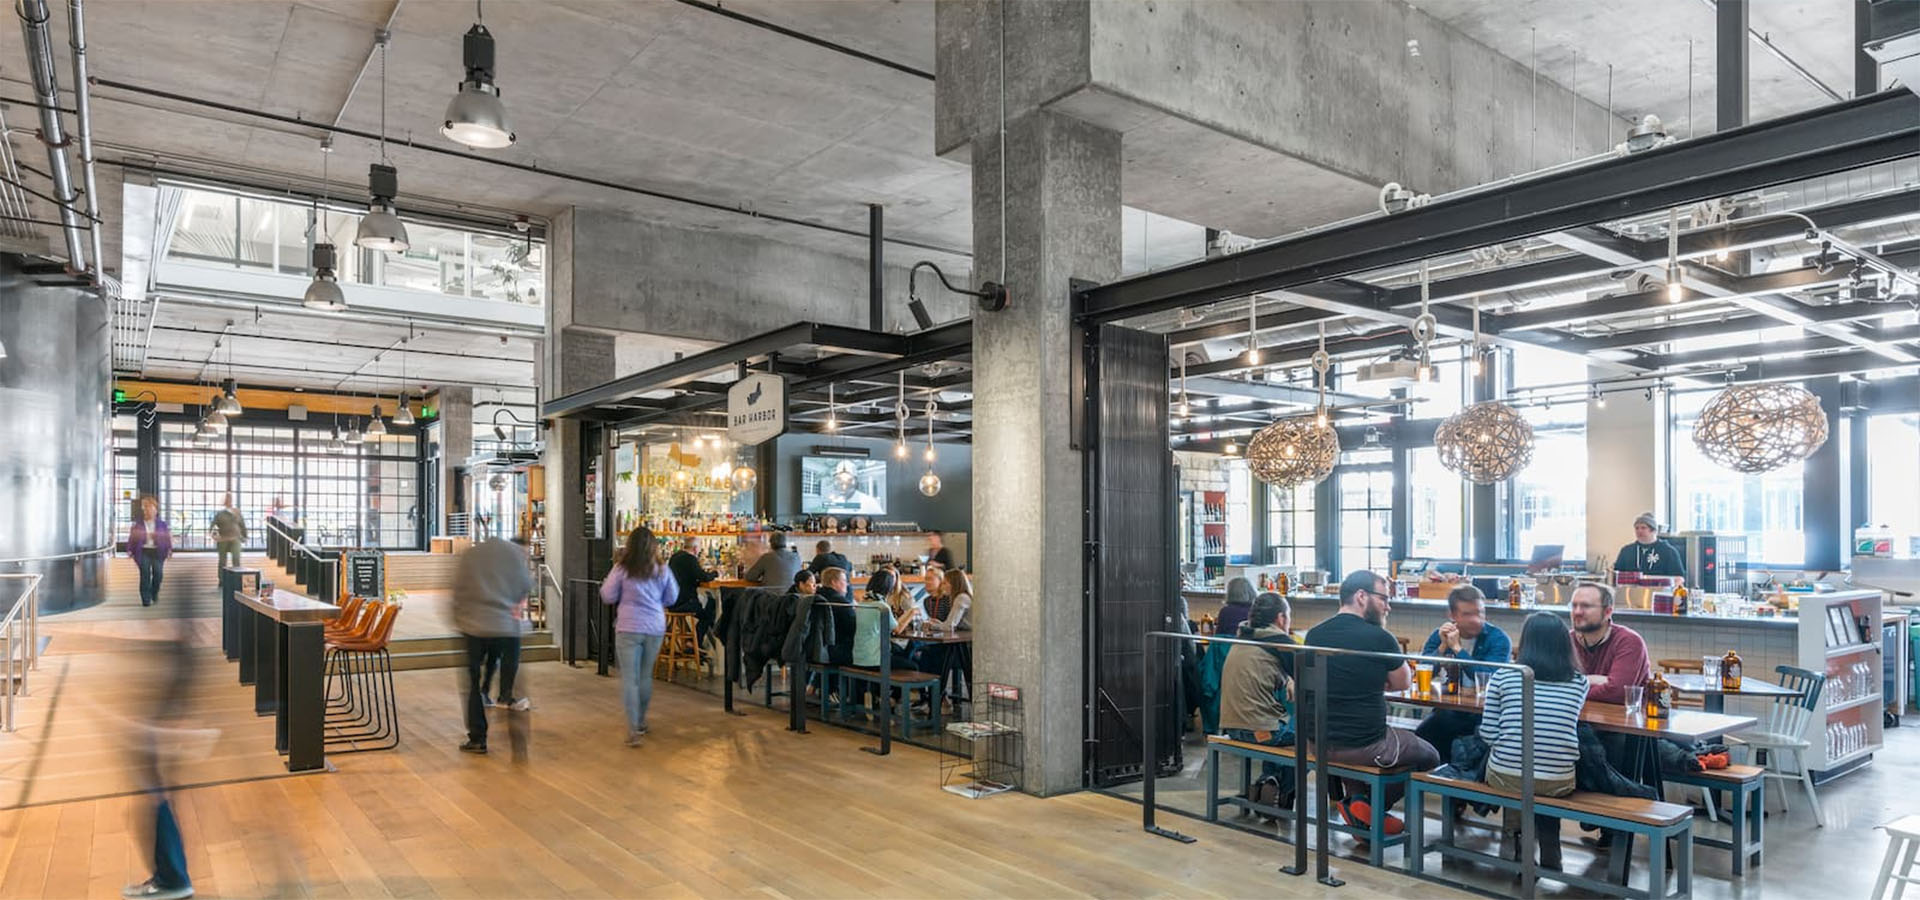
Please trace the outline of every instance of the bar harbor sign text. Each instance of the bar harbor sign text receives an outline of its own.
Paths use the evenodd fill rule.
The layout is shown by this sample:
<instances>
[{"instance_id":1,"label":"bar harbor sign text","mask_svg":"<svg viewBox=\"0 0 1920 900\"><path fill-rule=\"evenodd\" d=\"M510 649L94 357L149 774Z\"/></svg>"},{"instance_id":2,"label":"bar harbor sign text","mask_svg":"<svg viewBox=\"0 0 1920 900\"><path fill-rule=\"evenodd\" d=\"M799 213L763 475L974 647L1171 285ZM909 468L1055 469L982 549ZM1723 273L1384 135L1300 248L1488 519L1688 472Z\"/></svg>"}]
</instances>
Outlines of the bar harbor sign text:
<instances>
[{"instance_id":1,"label":"bar harbor sign text","mask_svg":"<svg viewBox=\"0 0 1920 900\"><path fill-rule=\"evenodd\" d=\"M760 372L748 374L728 390L728 435L731 440L743 445L755 445L783 434L787 428L787 386L784 378L776 374Z\"/></svg>"}]
</instances>

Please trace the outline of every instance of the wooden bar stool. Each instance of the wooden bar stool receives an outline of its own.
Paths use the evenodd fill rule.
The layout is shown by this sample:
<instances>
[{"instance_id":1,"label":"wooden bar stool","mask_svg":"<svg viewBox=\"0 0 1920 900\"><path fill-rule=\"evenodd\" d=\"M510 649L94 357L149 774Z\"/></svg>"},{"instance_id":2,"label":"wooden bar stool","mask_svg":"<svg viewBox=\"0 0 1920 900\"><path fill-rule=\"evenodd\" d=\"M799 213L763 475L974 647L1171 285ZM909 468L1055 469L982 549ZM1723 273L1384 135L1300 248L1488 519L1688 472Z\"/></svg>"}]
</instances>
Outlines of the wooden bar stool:
<instances>
[{"instance_id":1,"label":"wooden bar stool","mask_svg":"<svg viewBox=\"0 0 1920 900\"><path fill-rule=\"evenodd\" d=\"M713 665L710 655L700 646L697 634L697 616L692 613L667 612L666 617L666 629L654 676L673 682L677 673L683 668L691 670L697 678L703 665L711 672Z\"/></svg>"}]
</instances>

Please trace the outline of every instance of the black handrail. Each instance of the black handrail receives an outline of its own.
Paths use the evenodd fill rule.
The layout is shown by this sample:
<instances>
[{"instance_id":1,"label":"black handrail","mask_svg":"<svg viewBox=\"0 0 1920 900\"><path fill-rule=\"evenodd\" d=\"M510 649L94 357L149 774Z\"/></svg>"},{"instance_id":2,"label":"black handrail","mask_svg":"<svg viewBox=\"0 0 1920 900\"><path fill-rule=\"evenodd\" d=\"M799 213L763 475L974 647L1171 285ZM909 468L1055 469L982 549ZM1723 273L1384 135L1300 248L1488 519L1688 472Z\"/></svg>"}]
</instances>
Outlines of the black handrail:
<instances>
[{"instance_id":1,"label":"black handrail","mask_svg":"<svg viewBox=\"0 0 1920 900\"><path fill-rule=\"evenodd\" d=\"M1307 764L1310 747L1325 747L1326 699L1326 667L1322 656L1355 656L1387 660L1431 662L1437 665L1463 665L1459 658L1370 651L1172 632L1146 632L1142 691L1143 831L1190 844L1197 839L1156 825L1155 782L1158 760L1154 691L1179 687L1159 683L1165 676L1156 671L1153 639L1196 642L1211 641L1295 654L1294 679L1296 684L1295 725L1294 863L1279 870L1294 876L1307 872ZM1533 898L1538 878L1534 813L1534 673L1530 667L1514 662L1470 661L1476 667L1519 670L1522 674L1522 728L1520 809L1520 897ZM1316 768L1317 798L1314 820L1320 839L1315 851L1316 880L1333 888L1345 883L1329 874L1328 849L1328 767L1323 759ZM1309 708L1313 738L1310 742L1299 712ZM1385 815L1385 810L1375 810L1374 815Z\"/></svg>"}]
</instances>

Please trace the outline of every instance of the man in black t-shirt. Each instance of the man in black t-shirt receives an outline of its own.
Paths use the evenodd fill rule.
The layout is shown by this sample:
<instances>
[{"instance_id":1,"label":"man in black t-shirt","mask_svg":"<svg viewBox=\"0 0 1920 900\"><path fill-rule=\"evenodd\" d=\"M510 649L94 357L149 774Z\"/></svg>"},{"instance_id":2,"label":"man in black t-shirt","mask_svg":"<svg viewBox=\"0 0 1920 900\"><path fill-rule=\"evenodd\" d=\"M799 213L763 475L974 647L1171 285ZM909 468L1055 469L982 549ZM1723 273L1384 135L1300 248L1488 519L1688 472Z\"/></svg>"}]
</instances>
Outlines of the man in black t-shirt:
<instances>
[{"instance_id":1,"label":"man in black t-shirt","mask_svg":"<svg viewBox=\"0 0 1920 900\"><path fill-rule=\"evenodd\" d=\"M1388 727L1385 692L1407 689L1412 677L1397 640L1383 627L1390 610L1386 582L1375 573L1362 570L1346 576L1340 587L1340 612L1307 632L1306 645L1389 654L1393 657L1338 655L1323 657L1326 664L1326 757L1329 761L1425 771L1439 765L1440 759L1434 748L1411 731ZM1367 828L1373 814L1358 783L1347 783L1348 798L1337 806L1350 825ZM1397 803L1405 790L1389 785L1382 798L1388 809ZM1383 827L1388 835L1400 834L1404 826L1398 817L1388 816Z\"/></svg>"}]
</instances>

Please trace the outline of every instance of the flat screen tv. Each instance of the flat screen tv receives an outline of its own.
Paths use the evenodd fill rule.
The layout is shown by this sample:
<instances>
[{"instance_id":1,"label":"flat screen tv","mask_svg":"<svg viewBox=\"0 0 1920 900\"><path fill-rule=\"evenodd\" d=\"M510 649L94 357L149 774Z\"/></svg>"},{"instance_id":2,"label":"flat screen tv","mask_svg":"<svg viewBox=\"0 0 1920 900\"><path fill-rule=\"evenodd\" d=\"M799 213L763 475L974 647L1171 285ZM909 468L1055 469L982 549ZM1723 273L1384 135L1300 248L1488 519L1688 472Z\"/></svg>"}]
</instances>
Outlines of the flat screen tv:
<instances>
[{"instance_id":1,"label":"flat screen tv","mask_svg":"<svg viewBox=\"0 0 1920 900\"><path fill-rule=\"evenodd\" d=\"M801 458L801 513L806 514L839 515L884 515L887 511L887 462L883 460L810 456Z\"/></svg>"}]
</instances>

